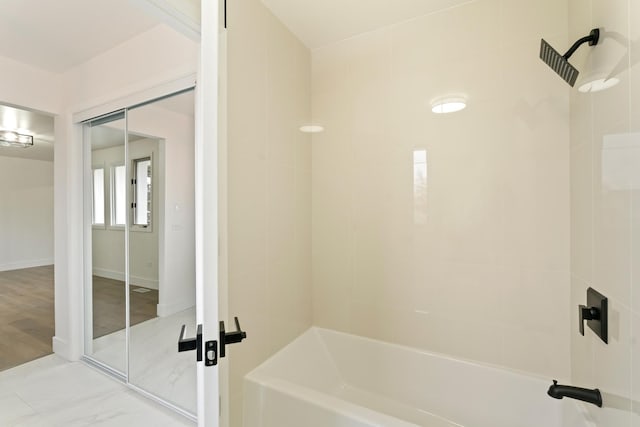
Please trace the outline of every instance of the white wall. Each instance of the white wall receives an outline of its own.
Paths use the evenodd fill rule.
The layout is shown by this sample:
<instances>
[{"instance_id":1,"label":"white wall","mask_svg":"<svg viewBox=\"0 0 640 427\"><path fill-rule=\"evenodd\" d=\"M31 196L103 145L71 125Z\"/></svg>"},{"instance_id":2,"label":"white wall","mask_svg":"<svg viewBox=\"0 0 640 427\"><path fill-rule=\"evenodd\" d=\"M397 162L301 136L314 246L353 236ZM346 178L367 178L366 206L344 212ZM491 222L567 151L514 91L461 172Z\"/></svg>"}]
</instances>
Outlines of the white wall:
<instances>
[{"instance_id":1,"label":"white wall","mask_svg":"<svg viewBox=\"0 0 640 427\"><path fill-rule=\"evenodd\" d=\"M53 162L0 156L0 226L0 271L18 269L53 264L54 246L53 213Z\"/></svg>"},{"instance_id":2,"label":"white wall","mask_svg":"<svg viewBox=\"0 0 640 427\"><path fill-rule=\"evenodd\" d=\"M587 404L588 415L594 426L630 427L640 425L638 406L640 399L640 286L637 279L640 268L640 153L640 100L640 4L636 1L571 0L569 12L570 41L583 37L595 26L601 29L601 37L598 46L581 48L570 61L582 72L576 87L590 77L618 78L620 83L608 90L590 94L572 91L571 102L571 274L572 293L569 309L571 315L571 365L572 383L578 386L600 389L603 395L604 409ZM586 304L586 289L591 286L609 298L609 344L604 344L586 325L584 337L578 333L578 304Z\"/></svg>"},{"instance_id":3,"label":"white wall","mask_svg":"<svg viewBox=\"0 0 640 427\"><path fill-rule=\"evenodd\" d=\"M313 282L314 321L317 325L553 377L569 377L569 311L569 250L568 89L537 57L541 35L558 47L567 45L567 6L561 1L480 0L435 14L424 16L313 51L313 119L327 130L313 137ZM468 108L451 115L433 115L430 105L433 98L460 93L468 96ZM415 177L414 151L426 151L426 180Z\"/></svg>"},{"instance_id":4,"label":"white wall","mask_svg":"<svg viewBox=\"0 0 640 427\"><path fill-rule=\"evenodd\" d=\"M64 73L63 78L65 86L65 105L74 112L93 107L172 80L178 77L184 76L197 72L198 44L164 25L159 25L100 55Z\"/></svg>"},{"instance_id":5,"label":"white wall","mask_svg":"<svg viewBox=\"0 0 640 427\"><path fill-rule=\"evenodd\" d=\"M297 128L310 120L310 52L257 0L228 2L229 13L227 86L228 96L228 206L227 211L229 260L228 321L237 315L250 338L238 346L230 346L228 361L230 373L231 425L241 425L242 377L311 325L311 172L311 156L310 137L299 132Z\"/></svg>"},{"instance_id":6,"label":"white wall","mask_svg":"<svg viewBox=\"0 0 640 427\"><path fill-rule=\"evenodd\" d=\"M159 175L160 181L158 187L160 194L158 200L164 204L159 209L158 223L164 228L159 231L159 272L160 289L158 309L158 316L167 316L195 305L195 151L194 118L189 115L173 112L151 104L128 111L128 131L138 134L146 135L161 139L159 154L157 161L163 172ZM178 96L193 98L193 93Z\"/></svg>"},{"instance_id":7,"label":"white wall","mask_svg":"<svg viewBox=\"0 0 640 427\"><path fill-rule=\"evenodd\" d=\"M0 103L7 104L55 114L60 111L62 103L62 90L59 75L30 66L5 57L0 57L0 66L2 78L0 81Z\"/></svg>"}]
</instances>

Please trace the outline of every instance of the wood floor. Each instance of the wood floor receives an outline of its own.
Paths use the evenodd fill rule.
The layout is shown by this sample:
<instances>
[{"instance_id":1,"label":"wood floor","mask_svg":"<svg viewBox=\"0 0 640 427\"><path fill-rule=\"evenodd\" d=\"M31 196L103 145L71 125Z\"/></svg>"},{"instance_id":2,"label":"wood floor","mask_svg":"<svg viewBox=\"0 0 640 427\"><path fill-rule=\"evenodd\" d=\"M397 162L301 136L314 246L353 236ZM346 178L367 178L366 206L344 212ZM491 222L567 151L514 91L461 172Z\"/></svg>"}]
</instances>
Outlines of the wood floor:
<instances>
[{"instance_id":1,"label":"wood floor","mask_svg":"<svg viewBox=\"0 0 640 427\"><path fill-rule=\"evenodd\" d=\"M33 268L0 272L0 370L4 370L52 353L52 338L54 334L54 272L53 265Z\"/></svg>"},{"instance_id":2,"label":"wood floor","mask_svg":"<svg viewBox=\"0 0 640 427\"><path fill-rule=\"evenodd\" d=\"M0 272L0 371L10 368L52 353L52 338L54 334L54 269L52 265L18 270ZM94 276L93 292L94 314L94 338L125 328L125 303L124 282ZM155 317L158 300L158 290L153 290L143 293L135 292L139 287L131 286L131 323L134 325Z\"/></svg>"},{"instance_id":3,"label":"wood floor","mask_svg":"<svg viewBox=\"0 0 640 427\"><path fill-rule=\"evenodd\" d=\"M93 316L94 338L101 337L125 328L125 283L121 281L93 276ZM132 326L155 317L157 312L158 296L158 291L130 285L130 303L131 307L130 318ZM136 290L145 290L144 294L136 291Z\"/></svg>"}]
</instances>

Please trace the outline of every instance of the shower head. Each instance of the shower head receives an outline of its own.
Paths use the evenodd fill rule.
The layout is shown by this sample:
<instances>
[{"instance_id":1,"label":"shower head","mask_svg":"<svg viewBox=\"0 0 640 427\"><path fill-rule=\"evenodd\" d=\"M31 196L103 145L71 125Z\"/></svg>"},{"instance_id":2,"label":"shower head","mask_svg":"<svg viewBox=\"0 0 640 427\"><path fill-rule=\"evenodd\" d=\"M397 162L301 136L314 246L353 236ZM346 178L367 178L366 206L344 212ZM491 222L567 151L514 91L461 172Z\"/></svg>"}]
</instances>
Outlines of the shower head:
<instances>
[{"instance_id":1,"label":"shower head","mask_svg":"<svg viewBox=\"0 0 640 427\"><path fill-rule=\"evenodd\" d=\"M569 63L567 59L560 54L543 39L541 41L540 54L540 58L548 65L573 88L579 73L579 71Z\"/></svg>"},{"instance_id":2,"label":"shower head","mask_svg":"<svg viewBox=\"0 0 640 427\"><path fill-rule=\"evenodd\" d=\"M599 39L599 29L596 28L591 31L589 35L577 40L565 54L561 55L543 39L541 39L540 54L540 58L571 86L573 87L580 72L567 61L581 45L588 42L591 47L597 44Z\"/></svg>"}]
</instances>

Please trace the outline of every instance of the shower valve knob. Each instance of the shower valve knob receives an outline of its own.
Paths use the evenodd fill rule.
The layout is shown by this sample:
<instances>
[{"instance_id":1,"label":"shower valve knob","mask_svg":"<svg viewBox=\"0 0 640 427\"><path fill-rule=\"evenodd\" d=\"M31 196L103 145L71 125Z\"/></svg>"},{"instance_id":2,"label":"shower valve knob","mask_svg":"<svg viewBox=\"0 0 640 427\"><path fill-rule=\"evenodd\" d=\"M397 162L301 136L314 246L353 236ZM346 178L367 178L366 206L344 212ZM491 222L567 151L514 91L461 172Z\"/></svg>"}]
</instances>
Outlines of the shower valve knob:
<instances>
[{"instance_id":1,"label":"shower valve knob","mask_svg":"<svg viewBox=\"0 0 640 427\"><path fill-rule=\"evenodd\" d=\"M585 332L585 322L594 333L606 343L608 343L608 302L607 298L592 288L588 288L587 293L587 305L579 305L579 328L580 334L584 336Z\"/></svg>"},{"instance_id":2,"label":"shower valve knob","mask_svg":"<svg viewBox=\"0 0 640 427\"><path fill-rule=\"evenodd\" d=\"M600 320L600 312L597 308L593 307L588 307L584 305L579 305L580 313L580 331L581 335L584 335L584 320Z\"/></svg>"}]
</instances>

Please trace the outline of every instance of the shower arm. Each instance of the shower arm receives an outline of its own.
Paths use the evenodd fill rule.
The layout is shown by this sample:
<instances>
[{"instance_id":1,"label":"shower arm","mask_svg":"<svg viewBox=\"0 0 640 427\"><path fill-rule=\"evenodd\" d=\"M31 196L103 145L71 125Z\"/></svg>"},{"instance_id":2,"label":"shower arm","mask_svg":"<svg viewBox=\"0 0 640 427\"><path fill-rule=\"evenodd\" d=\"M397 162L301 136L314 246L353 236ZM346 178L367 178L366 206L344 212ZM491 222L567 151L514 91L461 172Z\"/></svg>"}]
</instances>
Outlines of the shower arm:
<instances>
[{"instance_id":1,"label":"shower arm","mask_svg":"<svg viewBox=\"0 0 640 427\"><path fill-rule=\"evenodd\" d=\"M599 29L596 28L591 31L589 35L582 38L576 41L563 56L564 60L568 60L582 44L588 42L591 47L597 44L599 39Z\"/></svg>"}]
</instances>

